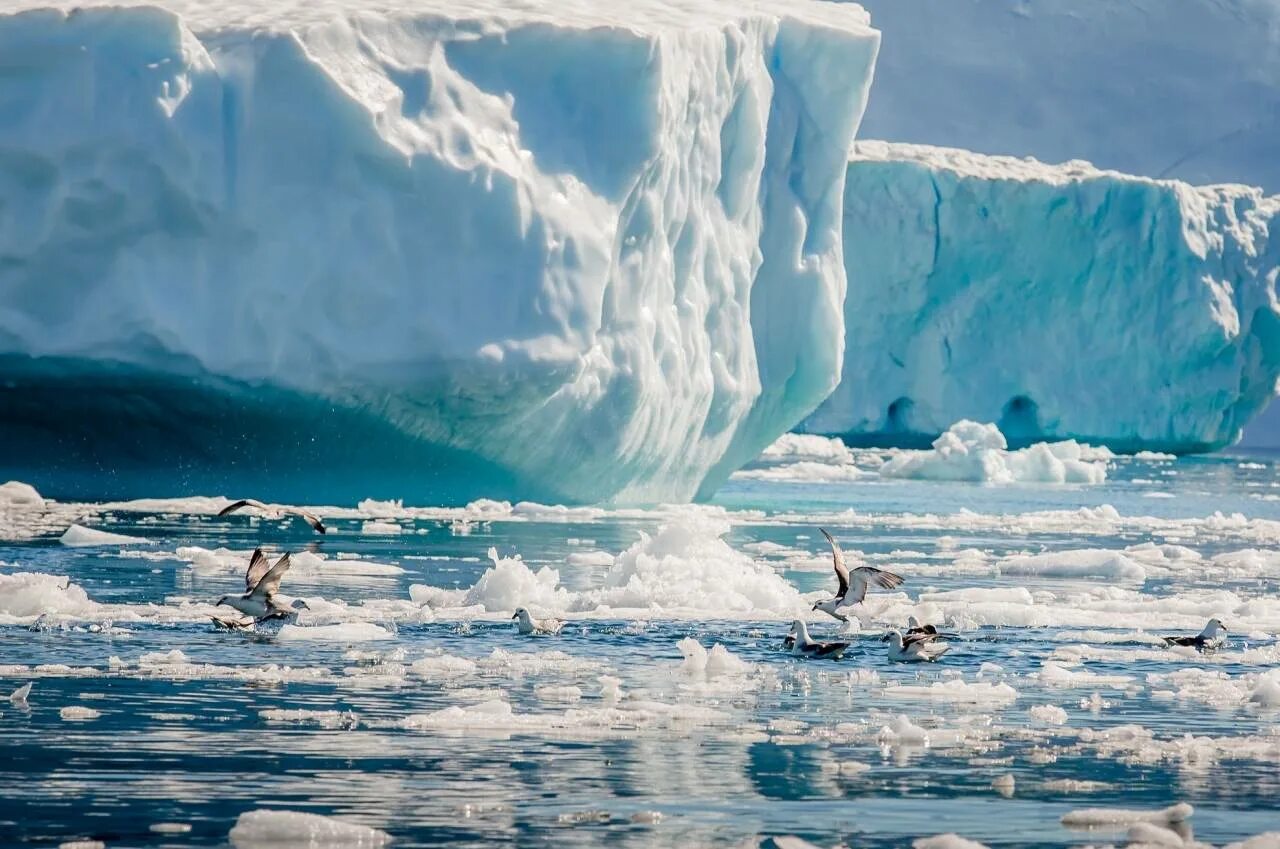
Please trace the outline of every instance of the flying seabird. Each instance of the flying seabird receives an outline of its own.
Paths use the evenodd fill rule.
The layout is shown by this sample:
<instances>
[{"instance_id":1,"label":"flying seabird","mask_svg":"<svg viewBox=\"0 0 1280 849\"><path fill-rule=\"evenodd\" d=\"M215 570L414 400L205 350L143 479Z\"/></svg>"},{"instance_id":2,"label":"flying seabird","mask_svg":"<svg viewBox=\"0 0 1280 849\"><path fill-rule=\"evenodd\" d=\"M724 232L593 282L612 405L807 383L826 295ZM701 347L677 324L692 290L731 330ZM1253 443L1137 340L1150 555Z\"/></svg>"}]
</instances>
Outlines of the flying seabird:
<instances>
[{"instance_id":1,"label":"flying seabird","mask_svg":"<svg viewBox=\"0 0 1280 849\"><path fill-rule=\"evenodd\" d=\"M225 516L246 507L253 508L265 513L272 518L281 518L288 513L302 517L312 529L321 534L325 534L327 529L318 516L302 508L290 506L270 506L255 499L242 499L232 503L219 512L217 516Z\"/></svg>"},{"instance_id":2,"label":"flying seabird","mask_svg":"<svg viewBox=\"0 0 1280 849\"><path fill-rule=\"evenodd\" d=\"M889 643L887 655L889 660L897 662L934 662L949 650L950 645L938 641L938 635L925 633L903 636L898 630L891 630L880 639Z\"/></svg>"},{"instance_id":3,"label":"flying seabird","mask_svg":"<svg viewBox=\"0 0 1280 849\"><path fill-rule=\"evenodd\" d=\"M298 610L307 608L306 602L296 599L289 608L277 604L275 597L283 577L290 567L290 555L286 552L272 567L262 549L255 549L245 576L246 592L241 596L223 596L216 604L229 606L259 623L272 619L286 619L296 616ZM248 623L212 617L217 624L232 629L247 627Z\"/></svg>"},{"instance_id":4,"label":"flying seabird","mask_svg":"<svg viewBox=\"0 0 1280 849\"><path fill-rule=\"evenodd\" d=\"M558 635L564 627L564 622L555 618L537 619L533 618L525 607L516 609L512 617L513 620L517 620L517 629L520 634L527 635L533 634L540 635Z\"/></svg>"},{"instance_id":5,"label":"flying seabird","mask_svg":"<svg viewBox=\"0 0 1280 849\"><path fill-rule=\"evenodd\" d=\"M842 622L849 622L848 617L838 612L839 608L855 605L864 602L869 586L892 589L902 584L904 579L897 574L867 566L859 566L851 572L846 565L843 553L835 539L824 529L819 528L821 532L828 542L832 551L833 565L838 581L837 593L833 598L815 603L812 610L824 612Z\"/></svg>"},{"instance_id":6,"label":"flying seabird","mask_svg":"<svg viewBox=\"0 0 1280 849\"><path fill-rule=\"evenodd\" d=\"M1213 650L1218 648L1225 642L1227 629L1220 619L1215 617L1210 619L1200 634L1193 636L1163 637L1166 646L1174 646L1193 647L1200 651Z\"/></svg>"},{"instance_id":7,"label":"flying seabird","mask_svg":"<svg viewBox=\"0 0 1280 849\"><path fill-rule=\"evenodd\" d=\"M11 693L8 700L16 707L22 709L27 707L27 700L32 688L32 683L28 682Z\"/></svg>"},{"instance_id":8,"label":"flying seabird","mask_svg":"<svg viewBox=\"0 0 1280 849\"><path fill-rule=\"evenodd\" d=\"M795 620L792 624L792 639L790 648L792 653L796 655L824 658L839 659L850 644L846 642L819 642L812 639L809 634L805 622L801 620Z\"/></svg>"}]
</instances>

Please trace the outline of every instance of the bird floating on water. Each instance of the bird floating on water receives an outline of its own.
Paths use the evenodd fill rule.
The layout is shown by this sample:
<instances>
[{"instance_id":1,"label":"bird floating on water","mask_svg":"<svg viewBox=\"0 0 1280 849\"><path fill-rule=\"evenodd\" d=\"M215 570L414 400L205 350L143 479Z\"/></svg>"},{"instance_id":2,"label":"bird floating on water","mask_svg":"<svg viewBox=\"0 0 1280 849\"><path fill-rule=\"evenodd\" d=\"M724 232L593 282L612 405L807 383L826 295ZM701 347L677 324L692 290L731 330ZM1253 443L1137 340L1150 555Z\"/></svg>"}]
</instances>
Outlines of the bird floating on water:
<instances>
[{"instance_id":1,"label":"bird floating on water","mask_svg":"<svg viewBox=\"0 0 1280 849\"><path fill-rule=\"evenodd\" d=\"M558 635L564 627L564 622L555 618L536 619L532 617L526 608L522 607L516 610L512 617L513 620L517 620L517 631L524 635Z\"/></svg>"},{"instance_id":2,"label":"bird floating on water","mask_svg":"<svg viewBox=\"0 0 1280 849\"><path fill-rule=\"evenodd\" d=\"M792 624L792 638L790 648L791 652L796 655L822 658L839 659L850 646L849 642L822 642L813 640L808 632L805 622L797 619Z\"/></svg>"},{"instance_id":3,"label":"bird floating on water","mask_svg":"<svg viewBox=\"0 0 1280 849\"><path fill-rule=\"evenodd\" d=\"M252 508L260 511L272 518L282 518L286 515L296 515L304 519L311 528L318 533L324 534L328 531L320 518L313 513L302 508L290 506L272 506L255 499L242 499L232 503L218 512L218 516L225 516L245 508Z\"/></svg>"},{"instance_id":4,"label":"bird floating on water","mask_svg":"<svg viewBox=\"0 0 1280 849\"><path fill-rule=\"evenodd\" d=\"M224 596L217 602L217 606L226 605L253 619L253 625L272 619L294 619L300 609L308 609L305 601L296 600L288 607L278 604L275 597L284 575L290 567L290 556L287 552L272 566L261 548L255 549L245 576L246 592L241 596ZM250 623L213 616L213 620L218 625L231 629L247 628Z\"/></svg>"},{"instance_id":5,"label":"bird floating on water","mask_svg":"<svg viewBox=\"0 0 1280 849\"><path fill-rule=\"evenodd\" d=\"M887 655L889 660L897 662L934 662L949 650L949 645L940 641L938 635L926 633L914 634L904 637L898 630L891 630L880 639L889 643Z\"/></svg>"},{"instance_id":6,"label":"bird floating on water","mask_svg":"<svg viewBox=\"0 0 1280 849\"><path fill-rule=\"evenodd\" d=\"M1200 634L1193 636L1162 637L1166 646L1172 646L1193 647L1201 652L1218 648L1226 641L1227 629L1220 619L1215 617L1210 619Z\"/></svg>"},{"instance_id":7,"label":"bird floating on water","mask_svg":"<svg viewBox=\"0 0 1280 849\"><path fill-rule=\"evenodd\" d=\"M828 542L832 551L833 567L838 580L838 589L834 597L814 604L812 610L824 612L842 622L849 622L848 617L838 612L839 608L855 605L864 602L869 587L873 586L886 589L892 589L901 585L904 581L902 577L894 573L867 566L861 566L851 571L847 567L842 550L830 533L820 528L821 532Z\"/></svg>"}]
</instances>

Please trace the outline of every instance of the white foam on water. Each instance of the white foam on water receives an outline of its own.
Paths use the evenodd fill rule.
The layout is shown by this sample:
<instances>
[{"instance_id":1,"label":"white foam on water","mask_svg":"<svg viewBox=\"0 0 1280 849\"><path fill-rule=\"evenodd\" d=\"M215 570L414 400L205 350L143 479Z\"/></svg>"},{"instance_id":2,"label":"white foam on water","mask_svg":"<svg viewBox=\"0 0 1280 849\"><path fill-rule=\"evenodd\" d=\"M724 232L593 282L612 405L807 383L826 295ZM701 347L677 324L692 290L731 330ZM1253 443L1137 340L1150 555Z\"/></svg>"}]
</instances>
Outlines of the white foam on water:
<instances>
[{"instance_id":1,"label":"white foam on water","mask_svg":"<svg viewBox=\"0 0 1280 849\"><path fill-rule=\"evenodd\" d=\"M242 813L228 835L232 845L238 849L258 849L262 847L313 847L319 849L342 847L349 849L365 849L390 845L391 836L380 830L317 814L264 809L258 809Z\"/></svg>"}]
</instances>

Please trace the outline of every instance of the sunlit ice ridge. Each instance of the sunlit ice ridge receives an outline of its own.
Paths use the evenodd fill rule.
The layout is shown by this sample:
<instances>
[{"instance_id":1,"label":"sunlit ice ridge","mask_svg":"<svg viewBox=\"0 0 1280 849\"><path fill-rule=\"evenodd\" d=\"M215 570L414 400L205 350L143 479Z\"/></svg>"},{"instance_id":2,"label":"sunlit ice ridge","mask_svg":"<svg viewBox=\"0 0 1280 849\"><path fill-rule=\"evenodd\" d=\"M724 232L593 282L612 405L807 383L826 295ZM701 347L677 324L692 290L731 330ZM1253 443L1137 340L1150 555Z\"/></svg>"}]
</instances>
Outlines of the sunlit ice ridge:
<instances>
[{"instance_id":1,"label":"sunlit ice ridge","mask_svg":"<svg viewBox=\"0 0 1280 849\"><path fill-rule=\"evenodd\" d=\"M0 17L0 50L12 72L0 79L0 183L6 203L0 227L0 378L4 383L0 465L52 491L89 496L228 486L245 479L272 498L384 494L460 503L483 493L571 501L688 499L709 490L816 407L839 382L845 279L840 231L845 162L869 88L879 38L860 7L814 2L465 3L439 0L411 5L327 4L110 6L24 9Z\"/></svg>"}]
</instances>

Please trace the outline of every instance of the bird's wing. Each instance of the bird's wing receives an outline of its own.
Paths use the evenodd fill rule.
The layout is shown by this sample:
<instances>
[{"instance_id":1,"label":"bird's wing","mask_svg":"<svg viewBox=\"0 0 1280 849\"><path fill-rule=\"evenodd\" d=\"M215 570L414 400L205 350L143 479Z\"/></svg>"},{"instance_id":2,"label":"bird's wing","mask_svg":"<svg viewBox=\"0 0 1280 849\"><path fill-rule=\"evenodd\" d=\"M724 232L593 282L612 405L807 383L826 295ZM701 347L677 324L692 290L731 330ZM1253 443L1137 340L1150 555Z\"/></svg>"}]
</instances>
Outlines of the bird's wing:
<instances>
[{"instance_id":1,"label":"bird's wing","mask_svg":"<svg viewBox=\"0 0 1280 849\"><path fill-rule=\"evenodd\" d=\"M267 506L263 503L255 499L242 499L232 503L218 512L217 516L225 516L245 507L251 507L263 510L268 510Z\"/></svg>"},{"instance_id":2,"label":"bird's wing","mask_svg":"<svg viewBox=\"0 0 1280 849\"><path fill-rule=\"evenodd\" d=\"M261 549L257 548L253 553L245 577L245 591L250 592L255 588L270 569L270 563L267 557Z\"/></svg>"},{"instance_id":3,"label":"bird's wing","mask_svg":"<svg viewBox=\"0 0 1280 849\"><path fill-rule=\"evenodd\" d=\"M904 649L909 646L917 644L928 644L938 639L938 634L922 633L910 634L903 637L903 641Z\"/></svg>"},{"instance_id":4,"label":"bird's wing","mask_svg":"<svg viewBox=\"0 0 1280 849\"><path fill-rule=\"evenodd\" d=\"M1196 637L1189 637L1183 636L1181 637L1164 637L1162 638L1167 645L1188 646L1192 646L1196 644Z\"/></svg>"},{"instance_id":5,"label":"bird's wing","mask_svg":"<svg viewBox=\"0 0 1280 849\"><path fill-rule=\"evenodd\" d=\"M226 630L242 630L253 624L253 620L234 619L215 616L209 616L215 625Z\"/></svg>"},{"instance_id":6,"label":"bird's wing","mask_svg":"<svg viewBox=\"0 0 1280 849\"><path fill-rule=\"evenodd\" d=\"M841 653L849 647L850 643L838 642L829 642L817 644L815 652L816 656L824 656Z\"/></svg>"},{"instance_id":7,"label":"bird's wing","mask_svg":"<svg viewBox=\"0 0 1280 849\"><path fill-rule=\"evenodd\" d=\"M301 508L288 508L288 512L294 513L304 519L311 528L318 533L325 534L327 530L320 518L311 512Z\"/></svg>"},{"instance_id":8,"label":"bird's wing","mask_svg":"<svg viewBox=\"0 0 1280 849\"><path fill-rule=\"evenodd\" d=\"M862 566L853 570L851 574L851 589L845 600L849 604L856 604L862 602L865 598L868 588L872 586L887 589L892 589L901 585L905 580L896 574L868 566Z\"/></svg>"},{"instance_id":9,"label":"bird's wing","mask_svg":"<svg viewBox=\"0 0 1280 849\"><path fill-rule=\"evenodd\" d=\"M284 575L290 567L290 555L286 552L276 563L253 589L251 595L260 599L269 600L278 590Z\"/></svg>"},{"instance_id":10,"label":"bird's wing","mask_svg":"<svg viewBox=\"0 0 1280 849\"><path fill-rule=\"evenodd\" d=\"M833 567L839 582L839 587L835 597L841 598L846 596L849 590L850 580L849 570L846 565L843 553L835 539L824 529L819 528L820 531L826 539L831 547L833 559Z\"/></svg>"}]
</instances>

